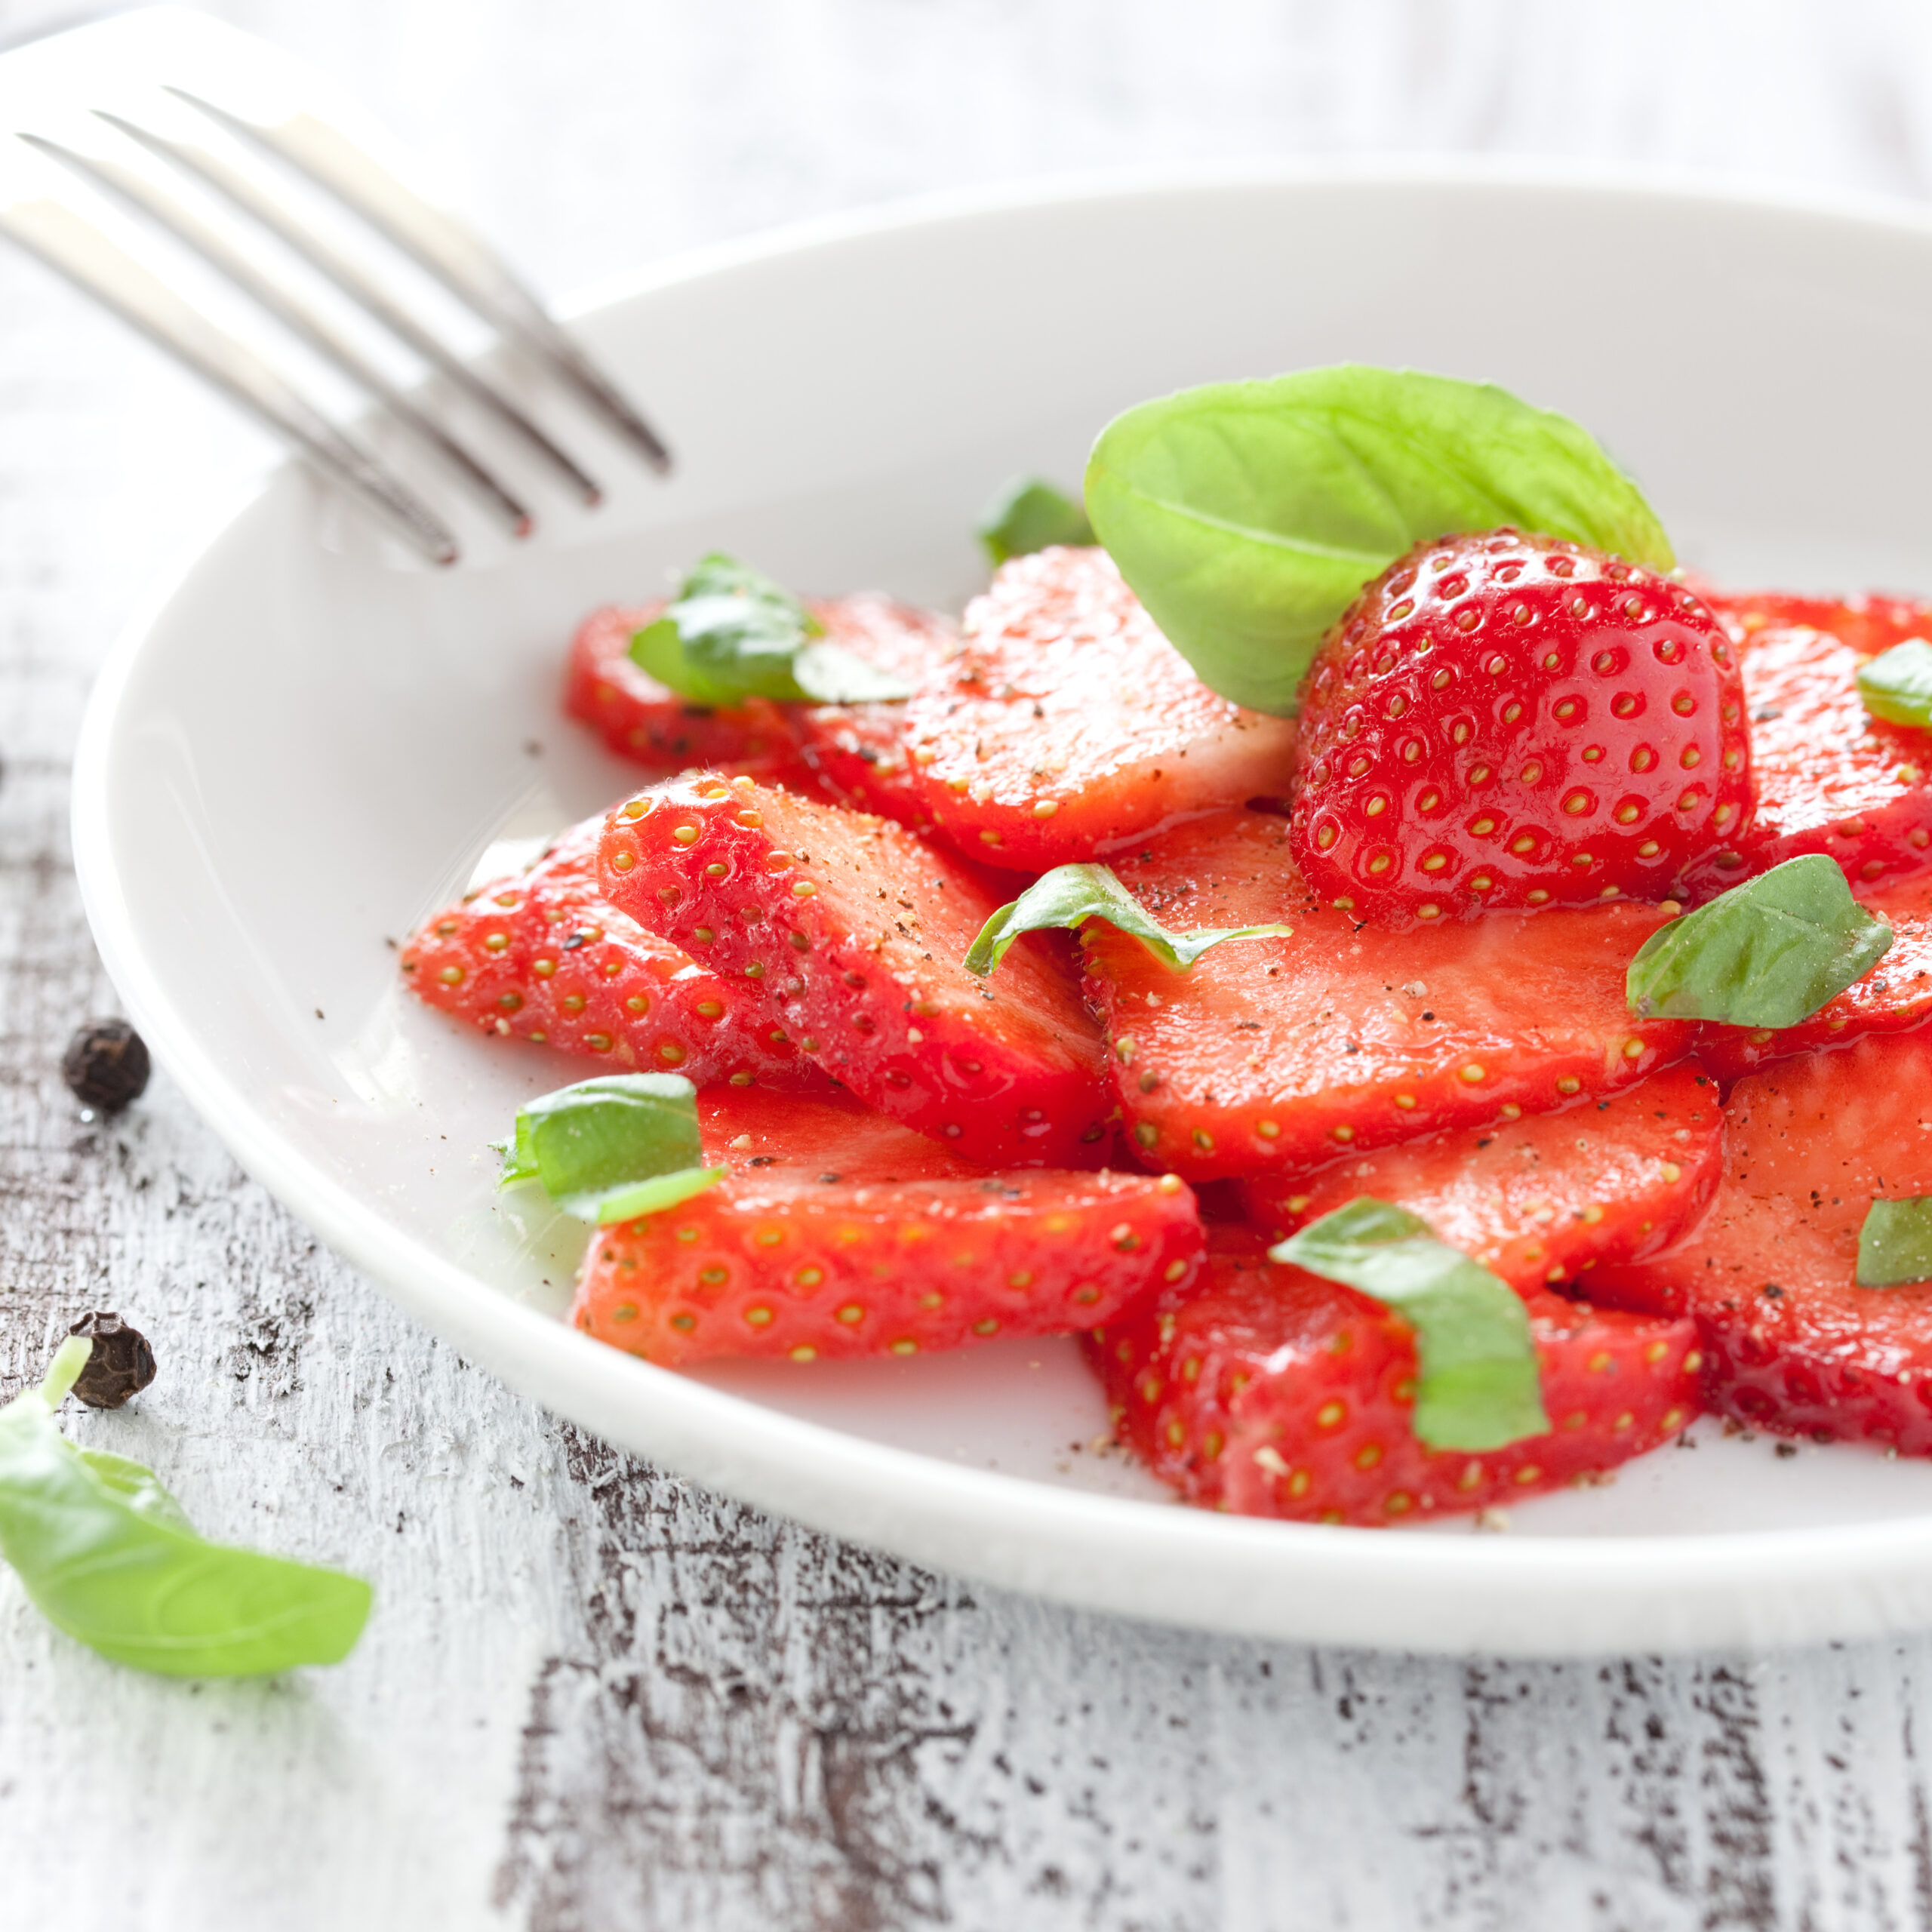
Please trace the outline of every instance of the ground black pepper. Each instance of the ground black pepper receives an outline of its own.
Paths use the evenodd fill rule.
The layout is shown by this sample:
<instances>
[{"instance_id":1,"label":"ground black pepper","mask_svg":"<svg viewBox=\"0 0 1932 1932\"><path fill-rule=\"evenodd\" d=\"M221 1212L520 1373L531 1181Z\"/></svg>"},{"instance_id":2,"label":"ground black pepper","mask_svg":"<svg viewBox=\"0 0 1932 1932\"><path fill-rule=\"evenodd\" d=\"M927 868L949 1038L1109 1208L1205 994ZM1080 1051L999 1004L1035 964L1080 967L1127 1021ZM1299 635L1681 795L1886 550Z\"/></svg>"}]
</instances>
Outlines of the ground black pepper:
<instances>
[{"instance_id":1,"label":"ground black pepper","mask_svg":"<svg viewBox=\"0 0 1932 1932\"><path fill-rule=\"evenodd\" d=\"M145 1337L112 1312L98 1311L88 1312L69 1327L69 1334L87 1336L93 1343L92 1352L74 1386L73 1392L89 1407L115 1409L154 1381L157 1371L154 1354Z\"/></svg>"},{"instance_id":2,"label":"ground black pepper","mask_svg":"<svg viewBox=\"0 0 1932 1932\"><path fill-rule=\"evenodd\" d=\"M151 1062L145 1043L128 1022L119 1019L91 1021L75 1032L66 1048L60 1066L65 1083L84 1105L107 1112L118 1112L142 1094L150 1077Z\"/></svg>"}]
</instances>

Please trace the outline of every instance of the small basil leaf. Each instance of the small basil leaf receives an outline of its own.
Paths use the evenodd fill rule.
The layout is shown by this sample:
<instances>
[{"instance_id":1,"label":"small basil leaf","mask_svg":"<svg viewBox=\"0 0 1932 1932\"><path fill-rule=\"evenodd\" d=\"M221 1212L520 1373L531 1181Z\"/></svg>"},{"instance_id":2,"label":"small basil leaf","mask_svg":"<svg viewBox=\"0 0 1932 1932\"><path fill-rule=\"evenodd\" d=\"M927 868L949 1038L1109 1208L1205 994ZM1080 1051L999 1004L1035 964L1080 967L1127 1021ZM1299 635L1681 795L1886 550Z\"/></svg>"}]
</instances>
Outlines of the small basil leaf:
<instances>
[{"instance_id":1,"label":"small basil leaf","mask_svg":"<svg viewBox=\"0 0 1932 1932\"><path fill-rule=\"evenodd\" d=\"M1109 866L1090 863L1060 866L1043 876L1015 900L1001 908L986 922L965 958L966 969L982 978L992 974L1020 934L1037 930L1077 928L1090 918L1101 917L1140 941L1173 971L1186 971L1208 949L1227 940L1292 936L1293 928L1284 924L1263 924L1237 929L1203 929L1186 933L1172 933L1151 918Z\"/></svg>"},{"instance_id":2,"label":"small basil leaf","mask_svg":"<svg viewBox=\"0 0 1932 1932\"><path fill-rule=\"evenodd\" d=\"M1500 388L1406 371L1345 364L1260 381L1209 385L1140 405L1110 423L1094 445L1085 478L1086 504L1101 541L1165 634L1212 689L1238 704L1292 715L1301 675L1322 638L1364 584L1419 540L1503 525L1584 543L1664 570L1675 561L1666 534L1635 487L1586 432L1566 417L1527 405Z\"/></svg>"},{"instance_id":3,"label":"small basil leaf","mask_svg":"<svg viewBox=\"0 0 1932 1932\"><path fill-rule=\"evenodd\" d=\"M826 642L805 645L798 652L792 663L793 678L803 697L817 703L845 704L900 701L912 696L913 687L841 647Z\"/></svg>"},{"instance_id":4,"label":"small basil leaf","mask_svg":"<svg viewBox=\"0 0 1932 1932\"><path fill-rule=\"evenodd\" d=\"M646 673L695 704L728 708L755 696L778 702L857 703L903 699L911 688L838 646L818 644L824 628L801 601L761 573L721 552L701 558L662 617L633 636L629 655Z\"/></svg>"},{"instance_id":5,"label":"small basil leaf","mask_svg":"<svg viewBox=\"0 0 1932 1932\"><path fill-rule=\"evenodd\" d=\"M1932 1196L1873 1200L1860 1229L1855 1281L1860 1287L1884 1288L1932 1281Z\"/></svg>"},{"instance_id":6,"label":"small basil leaf","mask_svg":"<svg viewBox=\"0 0 1932 1932\"><path fill-rule=\"evenodd\" d=\"M981 515L975 532L995 567L1015 556L1029 554L1052 546L1087 546L1095 543L1094 531L1084 510L1059 489L1038 478L1021 477L1010 482Z\"/></svg>"},{"instance_id":7,"label":"small basil leaf","mask_svg":"<svg viewBox=\"0 0 1932 1932\"><path fill-rule=\"evenodd\" d=\"M1893 929L1857 904L1835 861L1821 854L1788 860L1660 928L1638 949L1626 973L1626 1000L1632 1013L1774 1029L1798 1025L1871 970L1892 944Z\"/></svg>"},{"instance_id":8,"label":"small basil leaf","mask_svg":"<svg viewBox=\"0 0 1932 1932\"><path fill-rule=\"evenodd\" d=\"M686 1168L602 1190L589 1190L556 1196L556 1206L577 1219L601 1225L623 1221L673 1206L719 1183L730 1171L723 1168Z\"/></svg>"},{"instance_id":9,"label":"small basil leaf","mask_svg":"<svg viewBox=\"0 0 1932 1932\"><path fill-rule=\"evenodd\" d=\"M232 1676L272 1673L303 1664L337 1663L353 1647L367 1620L372 1594L366 1582L345 1574L209 1542L199 1537L152 1472L116 1455L78 1450L61 1434L53 1418L91 1346L78 1337L63 1345L44 1383L0 1410L0 1554L17 1572L29 1596L52 1623L113 1661L171 1676Z\"/></svg>"},{"instance_id":10,"label":"small basil leaf","mask_svg":"<svg viewBox=\"0 0 1932 1932\"><path fill-rule=\"evenodd\" d=\"M675 1075L632 1074L600 1077L537 1097L520 1109L508 1148L502 1184L536 1179L563 1211L594 1223L626 1219L679 1201L715 1183L727 1171L705 1166L692 1082Z\"/></svg>"},{"instance_id":11,"label":"small basil leaf","mask_svg":"<svg viewBox=\"0 0 1932 1932\"><path fill-rule=\"evenodd\" d=\"M1896 724L1924 729L1932 728L1932 644L1921 638L1905 640L1872 657L1857 671L1856 682L1865 709L1878 718Z\"/></svg>"},{"instance_id":12,"label":"small basil leaf","mask_svg":"<svg viewBox=\"0 0 1932 1932\"><path fill-rule=\"evenodd\" d=\"M1365 1195L1321 1217L1269 1251L1272 1258L1355 1289L1401 1315L1414 1329L1419 1371L1412 1428L1417 1438L1429 1447L1481 1451L1497 1448L1550 1429L1541 1400L1534 1343L1524 1305L1508 1285L1466 1255L1437 1240L1425 1222L1399 1207Z\"/></svg>"}]
</instances>

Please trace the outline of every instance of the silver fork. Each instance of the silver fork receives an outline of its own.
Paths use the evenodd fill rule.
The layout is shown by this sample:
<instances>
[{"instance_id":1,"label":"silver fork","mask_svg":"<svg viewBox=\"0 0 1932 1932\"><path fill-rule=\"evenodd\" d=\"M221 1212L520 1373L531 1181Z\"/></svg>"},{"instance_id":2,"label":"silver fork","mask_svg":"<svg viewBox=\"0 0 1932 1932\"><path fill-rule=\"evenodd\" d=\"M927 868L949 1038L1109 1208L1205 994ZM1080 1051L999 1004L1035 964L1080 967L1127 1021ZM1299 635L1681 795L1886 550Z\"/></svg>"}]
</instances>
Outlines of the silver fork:
<instances>
[{"instance_id":1,"label":"silver fork","mask_svg":"<svg viewBox=\"0 0 1932 1932\"><path fill-rule=\"evenodd\" d=\"M359 504L435 563L454 563L460 549L450 524L367 440L340 426L274 352L251 346L180 287L184 248L348 380L515 536L528 534L534 515L488 459L411 392L411 377L395 368L397 344L468 403L472 413L588 505L601 500L601 486L498 377L478 369L422 298L398 287L395 255L435 280L661 474L670 458L657 433L487 244L462 220L410 181L414 168L310 69L269 45L189 9L165 5L72 30L0 54L0 228L286 437ZM318 273L307 275L259 245L262 231ZM171 240L162 251L125 216L128 209Z\"/></svg>"}]
</instances>

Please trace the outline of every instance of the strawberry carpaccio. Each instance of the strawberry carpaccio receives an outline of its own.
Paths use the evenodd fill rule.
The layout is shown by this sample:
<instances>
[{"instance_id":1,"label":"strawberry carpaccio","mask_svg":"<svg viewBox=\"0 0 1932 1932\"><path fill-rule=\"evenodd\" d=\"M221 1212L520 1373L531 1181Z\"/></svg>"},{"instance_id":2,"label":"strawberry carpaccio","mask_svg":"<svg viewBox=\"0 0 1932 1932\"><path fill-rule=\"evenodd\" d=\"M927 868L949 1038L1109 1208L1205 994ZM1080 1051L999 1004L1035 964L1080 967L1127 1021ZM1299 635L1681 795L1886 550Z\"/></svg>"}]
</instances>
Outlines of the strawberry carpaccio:
<instances>
[{"instance_id":1,"label":"strawberry carpaccio","mask_svg":"<svg viewBox=\"0 0 1932 1932\"><path fill-rule=\"evenodd\" d=\"M1573 544L1503 529L1424 543L1367 586L1313 661L1297 721L1245 712L1203 686L1100 549L1050 549L1004 565L963 623L873 595L813 602L829 635L914 688L900 703L691 706L638 670L629 641L660 606L611 606L586 619L570 653L565 708L638 768L634 789L561 838L537 864L428 918L402 952L411 988L481 1035L693 1079L706 1161L728 1171L711 1191L593 1235L572 1316L583 1332L665 1367L735 1355L811 1363L921 1353L1011 1336L1080 1335L1128 1449L1191 1502L1266 1517L1386 1527L1600 1481L1710 1407L1761 1429L1932 1454L1932 1286L1860 1288L1857 1232L1871 1200L1932 1195L1932 735L1868 717L1854 678L1875 652L1932 630L1932 608L1694 587ZM1481 1454L1425 1447L1411 1429L1418 1355L1409 1323L1371 1298L1267 1258L1267 1246L1364 1195L1407 1209L1522 1297L1551 1430ZM1800 1024L1774 1030L1632 1016L1623 974L1641 943L1694 905L1790 856L1826 851L1894 939L1878 966ZM1288 933L1220 944L1183 972L1107 921L1025 934L989 978L964 964L985 921L1053 866L1101 863L1170 931L1285 924Z\"/></svg>"}]
</instances>

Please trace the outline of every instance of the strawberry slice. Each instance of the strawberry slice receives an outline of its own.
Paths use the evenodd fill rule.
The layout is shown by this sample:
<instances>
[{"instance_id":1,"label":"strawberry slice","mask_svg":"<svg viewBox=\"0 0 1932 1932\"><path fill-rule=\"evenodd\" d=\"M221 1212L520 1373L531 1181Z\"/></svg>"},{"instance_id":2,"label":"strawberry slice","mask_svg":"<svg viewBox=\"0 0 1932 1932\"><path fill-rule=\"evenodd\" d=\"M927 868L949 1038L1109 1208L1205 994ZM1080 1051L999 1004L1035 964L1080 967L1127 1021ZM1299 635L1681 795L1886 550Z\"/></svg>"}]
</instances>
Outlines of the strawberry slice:
<instances>
[{"instance_id":1,"label":"strawberry slice","mask_svg":"<svg viewBox=\"0 0 1932 1932\"><path fill-rule=\"evenodd\" d=\"M701 1087L719 1081L798 1090L821 1085L824 1077L798 1053L751 990L722 979L608 903L597 884L595 860L603 822L599 817L570 829L524 874L486 887L429 921L403 949L400 964L413 991L428 1003L497 1035L530 1040L649 1072L678 1072Z\"/></svg>"},{"instance_id":2,"label":"strawberry slice","mask_svg":"<svg viewBox=\"0 0 1932 1932\"><path fill-rule=\"evenodd\" d=\"M945 672L931 678L907 706L906 736L927 812L965 852L1000 866L1034 872L1105 854L1117 842L1180 816L1286 789L1297 732L1293 722L1241 709L1211 692L1158 630L1104 550L1054 547L1010 561L965 613L965 642Z\"/></svg>"},{"instance_id":3,"label":"strawberry slice","mask_svg":"<svg viewBox=\"0 0 1932 1932\"><path fill-rule=\"evenodd\" d=\"M1727 1083L1767 1063L1812 1051L1844 1046L1865 1035L1910 1031L1932 1020L1932 881L1921 877L1900 884L1889 881L1859 889L1854 896L1868 910L1890 923L1894 935L1891 947L1872 971L1798 1026L1775 1030L1711 1024L1700 1029L1695 1050L1707 1069Z\"/></svg>"},{"instance_id":4,"label":"strawberry slice","mask_svg":"<svg viewBox=\"0 0 1932 1932\"><path fill-rule=\"evenodd\" d=\"M1620 1306L1697 1317L1707 1360L1706 1394L1712 1407L1777 1432L1875 1441L1911 1454L1932 1454L1932 1283L1888 1289L1862 1288L1855 1281L1859 1233L1872 1199L1932 1194L1932 1032L1862 1040L1844 1051L1792 1060L1739 1081L1727 1104L1724 1179L1706 1219L1687 1241L1651 1263L1597 1270L1592 1292Z\"/></svg>"},{"instance_id":5,"label":"strawberry slice","mask_svg":"<svg viewBox=\"0 0 1932 1932\"><path fill-rule=\"evenodd\" d=\"M1479 916L1487 909L1588 903L1623 894L1659 899L1686 866L1743 832L1751 809L1750 743L1734 645L1710 610L1690 592L1650 571L1576 545L1505 529L1420 544L1370 584L1324 642L1309 669L1302 723L1303 763L1293 821L1294 856L1318 897L1381 925Z\"/></svg>"},{"instance_id":6,"label":"strawberry slice","mask_svg":"<svg viewBox=\"0 0 1932 1932\"><path fill-rule=\"evenodd\" d=\"M1250 1515L1371 1527L1511 1501L1568 1484L1583 1484L1668 1439L1698 1412L1697 1332L1692 1322L1604 1312L1537 1288L1525 1292L1551 1432L1482 1453L1426 1449L1411 1429L1417 1364L1412 1331L1402 1318L1356 1292L1266 1260L1261 1247L1218 1237L1198 1284L1161 1293L1094 1332L1088 1346L1116 1413L1118 1437L1191 1502Z\"/></svg>"},{"instance_id":7,"label":"strawberry slice","mask_svg":"<svg viewBox=\"0 0 1932 1932\"><path fill-rule=\"evenodd\" d=\"M1821 851L1836 860L1854 886L1922 871L1932 863L1932 746L1926 733L1881 721L1866 711L1856 688L1856 673L1866 659L1911 636L1932 637L1932 607L1887 598L1829 601L1761 595L1717 598L1716 608L1743 643L1742 671L1752 737L1752 762L1758 800L1755 824L1744 842L1687 875L1686 888L1702 896L1793 857Z\"/></svg>"},{"instance_id":8,"label":"strawberry slice","mask_svg":"<svg viewBox=\"0 0 1932 1932\"><path fill-rule=\"evenodd\" d=\"M1723 1118L1715 1081L1687 1063L1662 1072L1607 1099L1483 1129L1457 1128L1357 1158L1351 1155L1311 1177L1290 1180L1274 1175L1241 1183L1241 1195L1252 1220L1276 1241L1362 1195L1399 1204L1426 1222L1440 1240L1464 1251L1519 1291L1571 1278L1598 1264L1645 1260L1665 1249L1693 1225L1715 1192L1723 1163Z\"/></svg>"},{"instance_id":9,"label":"strawberry slice","mask_svg":"<svg viewBox=\"0 0 1932 1932\"><path fill-rule=\"evenodd\" d=\"M994 1175L971 1169L942 1147L841 1097L789 1100L732 1095L703 1109L706 1150L734 1165L727 1180L672 1208L598 1230L582 1268L572 1318L583 1331L666 1367L720 1356L781 1356L798 1361L926 1352L994 1337L1067 1333L1115 1315L1155 1287L1183 1292L1198 1271L1203 1238L1193 1195L1174 1177L1029 1170Z\"/></svg>"},{"instance_id":10,"label":"strawberry slice","mask_svg":"<svg viewBox=\"0 0 1932 1932\"><path fill-rule=\"evenodd\" d=\"M1097 1032L1056 948L1029 935L989 985L964 971L964 955L998 903L974 869L891 822L791 796L751 780L706 775L667 782L623 804L608 818L599 863L611 900L734 978L762 985L783 1026L805 1053L866 1103L986 1166L1091 1167L1103 1155L1109 1107Z\"/></svg>"},{"instance_id":11,"label":"strawberry slice","mask_svg":"<svg viewBox=\"0 0 1932 1932\"><path fill-rule=\"evenodd\" d=\"M769 771L795 758L797 747L786 709L762 698L749 697L741 708L715 709L691 704L644 672L628 655L632 637L662 614L665 600L651 604L603 607L584 620L574 638L566 673L564 708L567 714L594 728L613 752L663 773L697 764Z\"/></svg>"},{"instance_id":12,"label":"strawberry slice","mask_svg":"<svg viewBox=\"0 0 1932 1932\"><path fill-rule=\"evenodd\" d=\"M1183 826L1113 861L1120 878L1155 918L1172 928L1229 928L1285 920L1293 936L1220 945L1183 975L1170 973L1138 943L1095 921L1082 930L1089 995L1103 1016L1120 1106L1144 1159L1195 1179L1301 1171L1324 1164L1340 1151L1385 1146L1437 1129L1509 1120L1607 1095L1685 1054L1693 1034L1690 1022L1632 1020L1623 995L1627 961L1667 915L1630 902L1397 932L1365 927L1315 901L1288 856L1288 828L1279 817L1236 811Z\"/></svg>"},{"instance_id":13,"label":"strawberry slice","mask_svg":"<svg viewBox=\"0 0 1932 1932\"><path fill-rule=\"evenodd\" d=\"M663 611L663 603L607 607L592 613L576 633L567 672L565 710L597 730L613 750L662 774L698 765L756 772L811 789L820 784L835 797L915 823L924 808L906 783L908 766L901 736L906 706L899 703L817 706L782 705L752 697L736 708L713 709L691 704L646 674L629 656L632 637ZM901 680L916 685L942 668L958 648L957 636L946 619L872 592L806 602L832 641Z\"/></svg>"}]
</instances>

